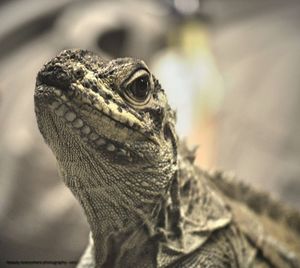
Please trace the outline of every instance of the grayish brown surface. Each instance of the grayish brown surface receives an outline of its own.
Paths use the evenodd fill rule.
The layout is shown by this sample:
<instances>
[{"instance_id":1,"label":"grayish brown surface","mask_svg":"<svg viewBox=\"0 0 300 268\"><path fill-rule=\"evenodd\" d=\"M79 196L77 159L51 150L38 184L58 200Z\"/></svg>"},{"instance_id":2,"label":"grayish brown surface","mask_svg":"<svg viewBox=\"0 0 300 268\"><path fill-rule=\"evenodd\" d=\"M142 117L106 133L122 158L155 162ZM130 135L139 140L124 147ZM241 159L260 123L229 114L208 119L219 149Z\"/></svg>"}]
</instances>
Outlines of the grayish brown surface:
<instances>
[{"instance_id":1,"label":"grayish brown surface","mask_svg":"<svg viewBox=\"0 0 300 268\"><path fill-rule=\"evenodd\" d=\"M212 33L212 38L217 58L224 76L227 90L224 104L219 116L218 141L218 165L227 170L233 170L240 177L262 188L275 193L298 209L300 205L300 127L299 123L300 113L300 91L299 72L300 52L299 46L300 42L299 32L300 26L300 6L299 1L254 1L248 2L236 0L222 1L212 1L215 5L215 22Z\"/></svg>"}]
</instances>

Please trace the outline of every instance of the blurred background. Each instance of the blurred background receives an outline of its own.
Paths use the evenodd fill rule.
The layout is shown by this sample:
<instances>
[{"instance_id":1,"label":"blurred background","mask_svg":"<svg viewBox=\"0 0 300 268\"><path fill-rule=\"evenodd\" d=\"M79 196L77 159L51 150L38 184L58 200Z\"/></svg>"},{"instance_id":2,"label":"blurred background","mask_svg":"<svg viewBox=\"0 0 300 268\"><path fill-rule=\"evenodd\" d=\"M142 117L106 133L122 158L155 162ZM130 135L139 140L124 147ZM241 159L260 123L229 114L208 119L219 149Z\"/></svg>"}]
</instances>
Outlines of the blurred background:
<instances>
[{"instance_id":1,"label":"blurred background","mask_svg":"<svg viewBox=\"0 0 300 268\"><path fill-rule=\"evenodd\" d=\"M196 162L205 169L217 168L232 171L240 178L249 182L259 189L267 190L299 209L300 205L300 43L300 2L296 0L254 0L250 1L236 0L208 0L112 1L62 0L58 1L44 0L0 0L0 233L0 267L15 267L6 261L77 261L87 243L89 229L79 205L59 177L54 157L44 143L36 125L33 106L33 94L36 73L44 63L65 48L82 48L95 51L108 58L128 56L144 59L165 89L172 105L178 112L178 134L191 146L199 144ZM63 266L74 267L73 263ZM40 267L53 267L49 264Z\"/></svg>"}]
</instances>

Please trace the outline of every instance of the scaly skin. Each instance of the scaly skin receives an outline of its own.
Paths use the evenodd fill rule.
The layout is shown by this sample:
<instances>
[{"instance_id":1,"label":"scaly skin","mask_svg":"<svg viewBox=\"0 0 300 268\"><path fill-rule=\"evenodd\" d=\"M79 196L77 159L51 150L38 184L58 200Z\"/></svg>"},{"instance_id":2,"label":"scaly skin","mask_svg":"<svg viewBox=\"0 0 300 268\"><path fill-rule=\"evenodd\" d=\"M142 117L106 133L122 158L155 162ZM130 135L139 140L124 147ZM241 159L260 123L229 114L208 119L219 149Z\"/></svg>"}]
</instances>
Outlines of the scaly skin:
<instances>
[{"instance_id":1,"label":"scaly skin","mask_svg":"<svg viewBox=\"0 0 300 268\"><path fill-rule=\"evenodd\" d=\"M187 150L184 145L179 145L175 130L175 114L168 104L164 91L143 61L127 58L108 61L91 52L80 50L66 50L46 64L38 74L35 95L35 104L38 126L44 138L56 157L63 180L81 204L91 228L91 242L78 267L299 267L297 256L300 252L299 239L299 215L294 211L290 217L295 224L290 227L287 220L279 220L257 210L246 201L235 198L243 187L236 187L236 193L230 193L230 184L222 173L208 174L193 165L194 154ZM282 209L285 215L288 210Z\"/></svg>"}]
</instances>

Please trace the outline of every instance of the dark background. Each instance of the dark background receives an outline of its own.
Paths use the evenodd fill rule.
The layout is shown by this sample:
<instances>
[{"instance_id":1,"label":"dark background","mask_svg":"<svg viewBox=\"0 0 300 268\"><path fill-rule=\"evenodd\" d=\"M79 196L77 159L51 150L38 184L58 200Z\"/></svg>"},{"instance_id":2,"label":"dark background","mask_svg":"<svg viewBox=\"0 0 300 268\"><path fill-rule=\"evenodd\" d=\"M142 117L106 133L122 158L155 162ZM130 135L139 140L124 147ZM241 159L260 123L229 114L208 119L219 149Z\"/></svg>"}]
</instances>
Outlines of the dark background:
<instances>
[{"instance_id":1,"label":"dark background","mask_svg":"<svg viewBox=\"0 0 300 268\"><path fill-rule=\"evenodd\" d=\"M232 171L258 188L267 190L299 209L300 205L300 75L300 1L266 0L262 1L222 0L111 1L33 0L1 0L0 5L0 236L0 267L22 267L22 265L8 265L7 261L77 261L88 241L88 226L79 205L59 177L54 157L44 143L36 125L33 107L33 93L36 73L44 63L63 49L78 47L96 51L107 57L129 56L144 59L161 82L167 93L172 104L178 110L178 131L181 137L186 136L190 145L199 144L197 163L205 168L220 168ZM26 265L26 267L54 267L50 264L40 265ZM74 263L62 266L74 267Z\"/></svg>"}]
</instances>

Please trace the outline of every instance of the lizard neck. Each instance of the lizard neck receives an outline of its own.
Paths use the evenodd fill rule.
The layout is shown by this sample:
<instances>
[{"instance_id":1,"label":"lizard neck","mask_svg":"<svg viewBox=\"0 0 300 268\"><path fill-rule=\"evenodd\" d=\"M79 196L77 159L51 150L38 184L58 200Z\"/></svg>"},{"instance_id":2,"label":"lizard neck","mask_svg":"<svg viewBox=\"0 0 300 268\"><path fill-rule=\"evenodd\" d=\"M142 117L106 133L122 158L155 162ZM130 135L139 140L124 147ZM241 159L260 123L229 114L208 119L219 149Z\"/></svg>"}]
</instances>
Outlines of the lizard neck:
<instances>
[{"instance_id":1,"label":"lizard neck","mask_svg":"<svg viewBox=\"0 0 300 268\"><path fill-rule=\"evenodd\" d=\"M127 267L138 267L142 258L143 263L147 263L147 267L156 267L156 258L159 240L155 235L158 223L158 216L162 201L157 197L156 202L152 202L148 204L144 198L136 198L136 191L131 197L132 187L125 188L121 191L112 185L103 185L103 178L99 179L99 174L90 167L87 173L82 167L80 174L62 174L67 185L79 201L85 212L92 234L94 242L96 267L118 267L121 265ZM118 172L114 171L110 174L106 174L105 178L107 178L111 181L124 179L124 175L114 178ZM67 170L75 170L73 167ZM131 180L127 175L126 179Z\"/></svg>"}]
</instances>

